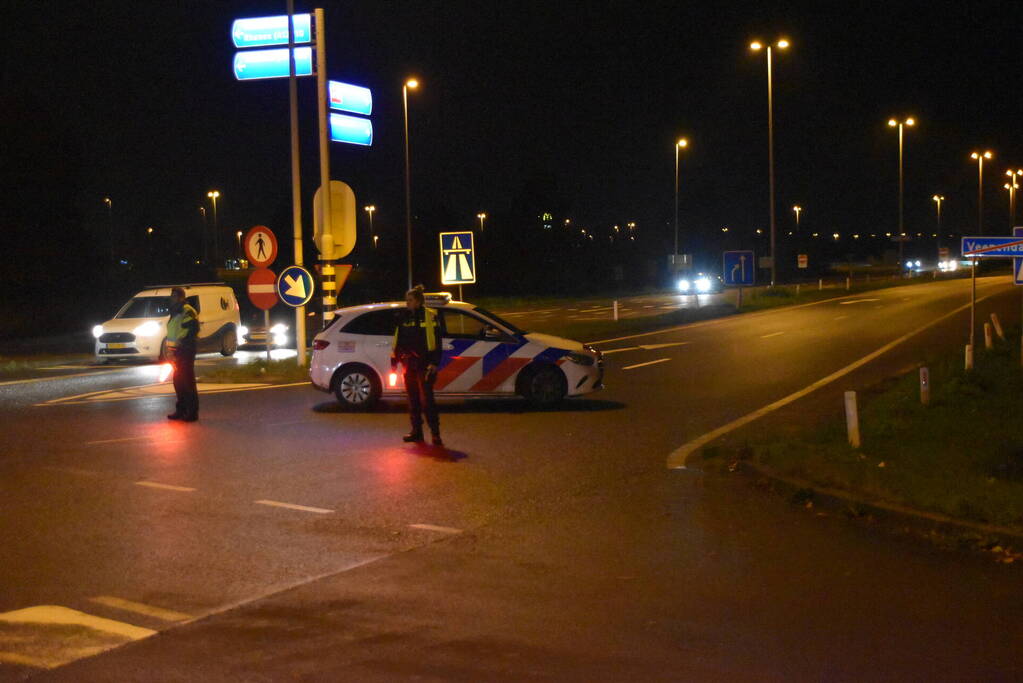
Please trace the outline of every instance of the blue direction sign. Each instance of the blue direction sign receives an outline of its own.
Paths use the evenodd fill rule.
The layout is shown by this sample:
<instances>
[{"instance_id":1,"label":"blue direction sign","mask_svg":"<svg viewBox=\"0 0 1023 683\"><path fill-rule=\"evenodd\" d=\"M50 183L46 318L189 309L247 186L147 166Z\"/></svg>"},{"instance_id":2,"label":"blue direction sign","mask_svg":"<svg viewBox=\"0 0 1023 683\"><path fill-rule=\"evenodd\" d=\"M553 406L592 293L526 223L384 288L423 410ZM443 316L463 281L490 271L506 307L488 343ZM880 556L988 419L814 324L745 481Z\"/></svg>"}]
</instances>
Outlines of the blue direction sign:
<instances>
[{"instance_id":1,"label":"blue direction sign","mask_svg":"<svg viewBox=\"0 0 1023 683\"><path fill-rule=\"evenodd\" d=\"M262 47L278 45L287 45L289 41L287 21L287 15L249 18L235 20L232 25L231 32L235 47L239 48ZM311 26L312 22L310 13L293 15L293 31L295 44L302 44L311 42L312 38Z\"/></svg>"},{"instance_id":2,"label":"blue direction sign","mask_svg":"<svg viewBox=\"0 0 1023 683\"><path fill-rule=\"evenodd\" d=\"M978 258L987 257L1023 257L1023 237L996 237L982 236L980 237L963 237L961 247L963 257L974 257Z\"/></svg>"},{"instance_id":3,"label":"blue direction sign","mask_svg":"<svg viewBox=\"0 0 1023 683\"><path fill-rule=\"evenodd\" d=\"M372 112L372 95L370 89L337 81L328 81L329 108L369 116Z\"/></svg>"},{"instance_id":4,"label":"blue direction sign","mask_svg":"<svg viewBox=\"0 0 1023 683\"><path fill-rule=\"evenodd\" d=\"M312 298L314 291L314 283L311 274L300 266L292 265L282 271L278 277L276 285L277 292L282 302L293 307L303 306Z\"/></svg>"},{"instance_id":5,"label":"blue direction sign","mask_svg":"<svg viewBox=\"0 0 1023 683\"><path fill-rule=\"evenodd\" d=\"M754 286L756 266L753 250L743 250L741 251L723 251L723 281L726 286Z\"/></svg>"},{"instance_id":6,"label":"blue direction sign","mask_svg":"<svg viewBox=\"0 0 1023 683\"><path fill-rule=\"evenodd\" d=\"M330 137L331 141L367 146L371 145L373 140L373 128L370 120L336 113L330 113Z\"/></svg>"},{"instance_id":7,"label":"blue direction sign","mask_svg":"<svg viewBox=\"0 0 1023 683\"><path fill-rule=\"evenodd\" d=\"M1023 257L1014 258L1014 266L1013 270L1014 276L1014 284L1019 285L1023 285ZM1013 230L1014 237L1023 238L1023 227L1015 227Z\"/></svg>"},{"instance_id":8,"label":"blue direction sign","mask_svg":"<svg viewBox=\"0 0 1023 683\"><path fill-rule=\"evenodd\" d=\"M278 49L251 50L235 53L233 67L236 80L251 80L289 77L289 71L288 48ZM313 51L311 47L294 48L296 76L308 76L313 74Z\"/></svg>"},{"instance_id":9,"label":"blue direction sign","mask_svg":"<svg viewBox=\"0 0 1023 683\"><path fill-rule=\"evenodd\" d=\"M473 233L468 231L440 233L441 277L442 285L458 285L476 283L476 278L473 241Z\"/></svg>"}]
</instances>

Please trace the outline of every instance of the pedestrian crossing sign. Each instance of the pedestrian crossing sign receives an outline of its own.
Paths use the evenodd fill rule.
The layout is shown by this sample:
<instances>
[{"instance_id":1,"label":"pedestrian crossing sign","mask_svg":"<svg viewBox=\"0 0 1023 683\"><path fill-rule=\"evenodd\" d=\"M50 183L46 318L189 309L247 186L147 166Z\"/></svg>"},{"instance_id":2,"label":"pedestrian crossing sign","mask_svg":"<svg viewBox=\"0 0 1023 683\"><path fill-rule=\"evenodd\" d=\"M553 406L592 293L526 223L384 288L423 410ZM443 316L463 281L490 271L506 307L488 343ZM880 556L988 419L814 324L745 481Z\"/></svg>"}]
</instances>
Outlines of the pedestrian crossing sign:
<instances>
[{"instance_id":1,"label":"pedestrian crossing sign","mask_svg":"<svg viewBox=\"0 0 1023 683\"><path fill-rule=\"evenodd\" d=\"M473 235L470 231L440 233L441 281L443 285L454 285L471 284L476 282L476 274Z\"/></svg>"}]
</instances>

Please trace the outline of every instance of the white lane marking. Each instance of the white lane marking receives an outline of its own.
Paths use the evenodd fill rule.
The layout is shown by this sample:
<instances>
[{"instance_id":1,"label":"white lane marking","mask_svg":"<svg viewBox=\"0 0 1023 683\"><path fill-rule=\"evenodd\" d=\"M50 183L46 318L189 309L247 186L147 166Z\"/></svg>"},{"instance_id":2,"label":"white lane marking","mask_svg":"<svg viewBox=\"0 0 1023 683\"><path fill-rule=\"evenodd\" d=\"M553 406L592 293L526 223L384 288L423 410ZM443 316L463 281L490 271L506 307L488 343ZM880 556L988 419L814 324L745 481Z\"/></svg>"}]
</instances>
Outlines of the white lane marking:
<instances>
[{"instance_id":1,"label":"white lane marking","mask_svg":"<svg viewBox=\"0 0 1023 683\"><path fill-rule=\"evenodd\" d=\"M114 620L98 617L65 607L54 605L40 605L21 609L0 614L0 622L24 624L55 625L76 625L134 640L140 639L156 634L154 630Z\"/></svg>"},{"instance_id":2,"label":"white lane marking","mask_svg":"<svg viewBox=\"0 0 1023 683\"><path fill-rule=\"evenodd\" d=\"M499 315L503 316L524 315L544 313L548 313L563 310L559 308L553 308L551 309L544 309L528 311L500 312ZM568 309L571 310L576 310L574 309Z\"/></svg>"},{"instance_id":3,"label":"white lane marking","mask_svg":"<svg viewBox=\"0 0 1023 683\"><path fill-rule=\"evenodd\" d=\"M148 398L164 398L173 394L173 386L168 383L158 383L120 389L96 391L78 395L54 399L41 403L34 404L35 407L73 403L106 402L143 399ZM311 385L308 381L280 384L210 384L202 383L198 384L199 393L206 394L214 394L282 388Z\"/></svg>"},{"instance_id":4,"label":"white lane marking","mask_svg":"<svg viewBox=\"0 0 1023 683\"><path fill-rule=\"evenodd\" d=\"M270 500L258 500L254 503L263 505L283 508L314 513L321 514L330 514L334 513L334 510L300 505Z\"/></svg>"},{"instance_id":5,"label":"white lane marking","mask_svg":"<svg viewBox=\"0 0 1023 683\"><path fill-rule=\"evenodd\" d=\"M770 333L765 335L761 335L760 338L763 339L769 338L785 334L785 332L783 331L777 331L779 332Z\"/></svg>"},{"instance_id":6,"label":"white lane marking","mask_svg":"<svg viewBox=\"0 0 1023 683\"><path fill-rule=\"evenodd\" d=\"M5 386L29 383L75 378L80 377L101 375L116 372L121 372L132 368L127 367L121 368L91 372L77 373L65 375L60 375L45 377L6 381L0 382L0 386Z\"/></svg>"},{"instance_id":7,"label":"white lane marking","mask_svg":"<svg viewBox=\"0 0 1023 683\"><path fill-rule=\"evenodd\" d=\"M608 311L612 310L612 307L600 307L596 308L588 309L578 311L581 313L592 313Z\"/></svg>"},{"instance_id":8,"label":"white lane marking","mask_svg":"<svg viewBox=\"0 0 1023 683\"><path fill-rule=\"evenodd\" d=\"M671 453L667 460L667 468L672 469L685 469L688 457L696 450L720 437L783 407L842 377L865 365L916 335L965 310L970 309L970 304L966 304L909 332L863 357L804 388L732 421L700 436L684 444ZM993 293L977 298L979 302L991 297Z\"/></svg>"},{"instance_id":9,"label":"white lane marking","mask_svg":"<svg viewBox=\"0 0 1023 683\"><path fill-rule=\"evenodd\" d=\"M603 355L607 355L622 352L634 350L638 350L642 347L636 346L629 347L624 347L612 349L604 350L600 351Z\"/></svg>"},{"instance_id":10,"label":"white lane marking","mask_svg":"<svg viewBox=\"0 0 1023 683\"><path fill-rule=\"evenodd\" d=\"M152 440L157 437L150 435L146 435L144 436L128 437L122 438L90 441L86 442L86 445L97 445L115 443L126 442L140 440Z\"/></svg>"},{"instance_id":11,"label":"white lane marking","mask_svg":"<svg viewBox=\"0 0 1023 683\"><path fill-rule=\"evenodd\" d=\"M432 531L449 534L458 534L462 533L462 530L456 528L426 524L410 524L409 527L423 530Z\"/></svg>"},{"instance_id":12,"label":"white lane marking","mask_svg":"<svg viewBox=\"0 0 1023 683\"><path fill-rule=\"evenodd\" d=\"M874 302L881 300L878 298L861 298L859 299L852 299L839 302L839 305L846 305L859 303Z\"/></svg>"},{"instance_id":13,"label":"white lane marking","mask_svg":"<svg viewBox=\"0 0 1023 683\"><path fill-rule=\"evenodd\" d=\"M835 321L843 320L844 319L848 318L848 316L846 315L841 315L843 316L838 316L832 319Z\"/></svg>"},{"instance_id":14,"label":"white lane marking","mask_svg":"<svg viewBox=\"0 0 1023 683\"><path fill-rule=\"evenodd\" d=\"M153 488L183 492L193 492L197 490L195 488L166 484L150 481L143 480L135 482L135 485Z\"/></svg>"},{"instance_id":15,"label":"white lane marking","mask_svg":"<svg viewBox=\"0 0 1023 683\"><path fill-rule=\"evenodd\" d=\"M127 600L111 596L98 596L89 598L91 602L102 605L151 617L164 621L172 622L185 621L191 619L191 615L163 608Z\"/></svg>"},{"instance_id":16,"label":"white lane marking","mask_svg":"<svg viewBox=\"0 0 1023 683\"><path fill-rule=\"evenodd\" d=\"M661 363L670 361L670 358L664 358L655 360L623 367L622 370L629 370L647 366Z\"/></svg>"},{"instance_id":17,"label":"white lane marking","mask_svg":"<svg viewBox=\"0 0 1023 683\"><path fill-rule=\"evenodd\" d=\"M646 350L652 350L677 346L686 345L692 343L688 341L683 341L681 342L675 342L656 344L644 345L640 345L639 348Z\"/></svg>"},{"instance_id":18,"label":"white lane marking","mask_svg":"<svg viewBox=\"0 0 1023 683\"><path fill-rule=\"evenodd\" d=\"M646 309L653 308L656 306L652 305L644 305L643 308Z\"/></svg>"}]
</instances>

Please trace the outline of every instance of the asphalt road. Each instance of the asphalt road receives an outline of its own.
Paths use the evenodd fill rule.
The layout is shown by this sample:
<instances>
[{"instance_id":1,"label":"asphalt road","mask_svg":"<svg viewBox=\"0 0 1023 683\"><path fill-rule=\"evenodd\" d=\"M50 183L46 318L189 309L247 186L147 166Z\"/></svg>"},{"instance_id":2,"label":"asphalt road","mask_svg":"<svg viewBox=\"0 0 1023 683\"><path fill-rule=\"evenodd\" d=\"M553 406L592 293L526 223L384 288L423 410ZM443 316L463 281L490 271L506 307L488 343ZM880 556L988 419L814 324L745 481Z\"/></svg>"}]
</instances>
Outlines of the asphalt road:
<instances>
[{"instance_id":1,"label":"asphalt road","mask_svg":"<svg viewBox=\"0 0 1023 683\"><path fill-rule=\"evenodd\" d=\"M846 373L792 405L807 414L839 412L841 390L859 387L914 363L929 351L963 343L967 313L942 318L968 301L969 281L941 281L697 324L656 334L601 342L609 362L605 391L542 413L515 402L486 401L445 404L441 417L448 450L405 446L399 439L407 425L401 403L370 413L345 413L309 387L207 387L198 424L168 423L171 399L151 393L145 369L0 386L0 680L361 680L1019 680L1023 666L1023 595L1018 568L906 541L844 519L815 515L738 480L667 467L682 445L837 372ZM1019 294L1001 277L980 280L981 315L997 311L1006 325L1019 320ZM937 321L868 364L849 368L892 341ZM540 315L517 323L542 331Z\"/></svg>"}]
</instances>

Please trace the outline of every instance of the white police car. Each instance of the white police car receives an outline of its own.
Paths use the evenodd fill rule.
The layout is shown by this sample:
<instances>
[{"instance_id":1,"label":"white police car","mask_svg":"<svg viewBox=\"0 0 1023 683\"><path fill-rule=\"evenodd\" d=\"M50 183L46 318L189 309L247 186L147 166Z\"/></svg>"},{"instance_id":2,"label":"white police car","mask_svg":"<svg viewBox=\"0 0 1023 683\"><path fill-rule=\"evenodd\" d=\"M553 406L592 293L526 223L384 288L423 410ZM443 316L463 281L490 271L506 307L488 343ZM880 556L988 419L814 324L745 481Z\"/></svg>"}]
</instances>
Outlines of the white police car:
<instances>
[{"instance_id":1,"label":"white police car","mask_svg":"<svg viewBox=\"0 0 1023 683\"><path fill-rule=\"evenodd\" d=\"M452 301L449 293L426 294L426 304L437 313L442 339L442 357L435 385L437 397L465 397L521 396L540 406L550 406L569 396L580 395L602 388L603 362L601 352L578 342L539 333L526 332L481 308L462 302ZM314 338L310 374L313 386L333 393L344 407L369 408L382 398L403 396L405 392L401 372L392 373L390 365L393 334L404 303L391 302L357 306L338 310L332 324Z\"/></svg>"}]
</instances>

